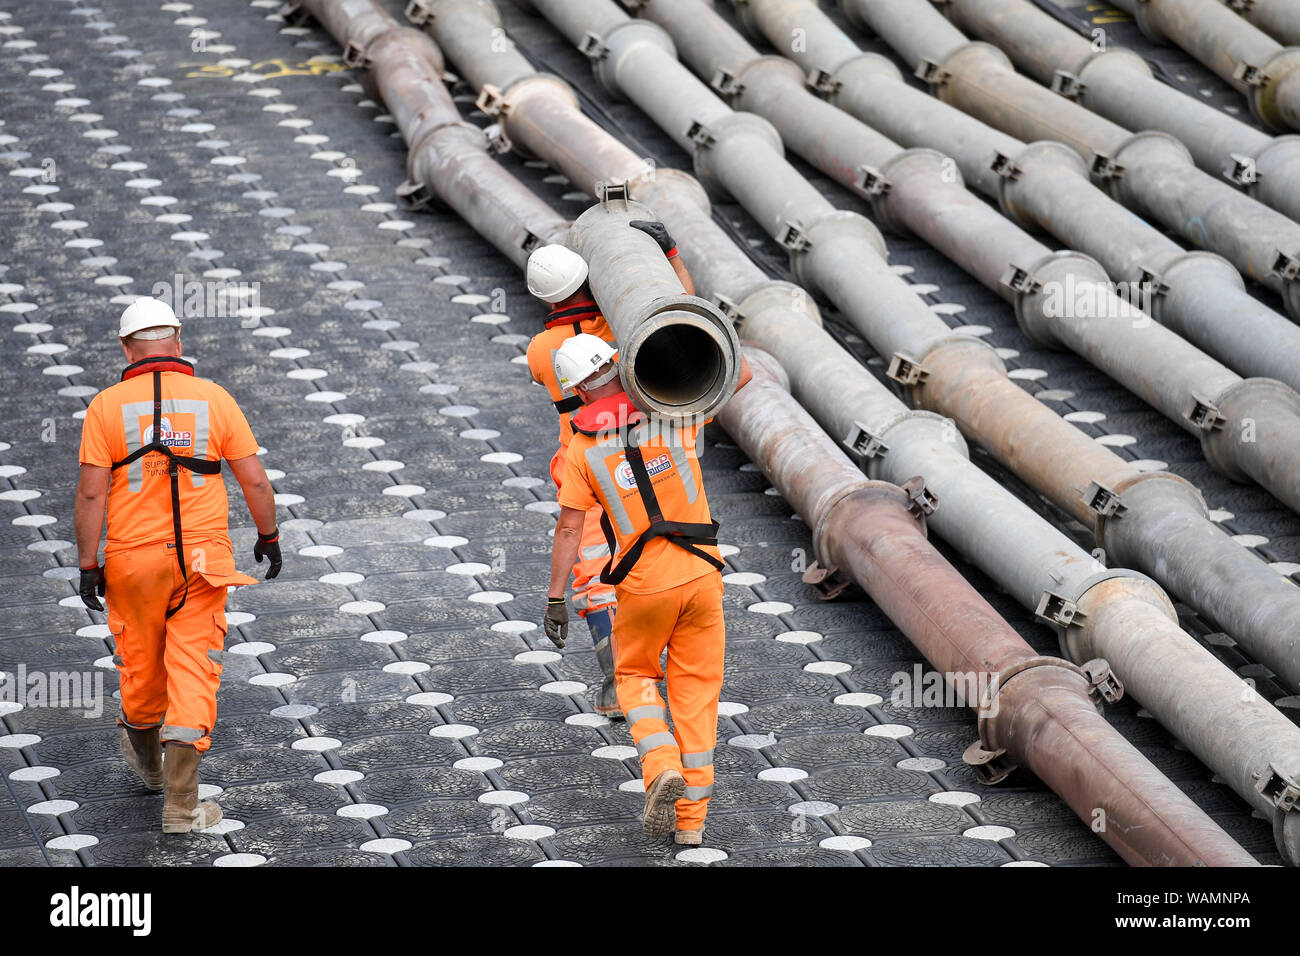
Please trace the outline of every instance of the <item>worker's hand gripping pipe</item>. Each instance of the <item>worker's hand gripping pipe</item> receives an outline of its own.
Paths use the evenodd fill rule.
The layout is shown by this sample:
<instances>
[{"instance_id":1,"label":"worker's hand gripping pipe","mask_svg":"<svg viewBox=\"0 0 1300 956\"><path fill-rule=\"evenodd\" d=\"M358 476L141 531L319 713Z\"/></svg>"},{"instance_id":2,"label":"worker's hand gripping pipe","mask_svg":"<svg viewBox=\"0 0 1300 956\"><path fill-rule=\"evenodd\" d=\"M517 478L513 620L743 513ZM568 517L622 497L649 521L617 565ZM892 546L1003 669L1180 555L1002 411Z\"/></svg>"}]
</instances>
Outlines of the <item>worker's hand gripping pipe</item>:
<instances>
[{"instance_id":1,"label":"worker's hand gripping pipe","mask_svg":"<svg viewBox=\"0 0 1300 956\"><path fill-rule=\"evenodd\" d=\"M1039 656L926 540L924 511L916 503L923 479L914 477L905 488L866 478L789 394L785 373L771 354L746 348L754 380L720 412L719 421L813 529L818 563L809 573L829 595L857 582L903 631L979 717L979 738L966 755L986 782L997 782L1019 765L1031 770L1060 794L1085 823L1107 820L1099 835L1133 865L1253 865L1254 860L1140 754L1099 714L1096 704L1110 672L1103 660L1082 668L1058 658Z\"/></svg>"}]
</instances>

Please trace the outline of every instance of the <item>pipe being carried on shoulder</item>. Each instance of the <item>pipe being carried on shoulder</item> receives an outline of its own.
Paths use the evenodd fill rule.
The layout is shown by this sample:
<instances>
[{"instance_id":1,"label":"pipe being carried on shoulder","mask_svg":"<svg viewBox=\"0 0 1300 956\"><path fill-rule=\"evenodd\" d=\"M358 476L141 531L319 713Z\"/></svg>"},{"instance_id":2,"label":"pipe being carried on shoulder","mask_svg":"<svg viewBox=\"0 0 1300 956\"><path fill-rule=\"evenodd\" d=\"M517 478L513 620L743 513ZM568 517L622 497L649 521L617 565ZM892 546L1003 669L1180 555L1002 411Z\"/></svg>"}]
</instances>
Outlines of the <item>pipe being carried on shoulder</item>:
<instances>
[{"instance_id":1,"label":"pipe being carried on shoulder","mask_svg":"<svg viewBox=\"0 0 1300 956\"><path fill-rule=\"evenodd\" d=\"M740 344L731 322L709 301L683 293L680 281L655 241L628 222L657 218L649 208L627 198L610 198L615 190L624 195L626 187L609 187L606 200L588 209L573 224L569 242L589 262L591 290L615 335L619 350L620 377L628 394L643 411L673 421L704 421L718 411L734 393L740 374Z\"/></svg>"}]
</instances>

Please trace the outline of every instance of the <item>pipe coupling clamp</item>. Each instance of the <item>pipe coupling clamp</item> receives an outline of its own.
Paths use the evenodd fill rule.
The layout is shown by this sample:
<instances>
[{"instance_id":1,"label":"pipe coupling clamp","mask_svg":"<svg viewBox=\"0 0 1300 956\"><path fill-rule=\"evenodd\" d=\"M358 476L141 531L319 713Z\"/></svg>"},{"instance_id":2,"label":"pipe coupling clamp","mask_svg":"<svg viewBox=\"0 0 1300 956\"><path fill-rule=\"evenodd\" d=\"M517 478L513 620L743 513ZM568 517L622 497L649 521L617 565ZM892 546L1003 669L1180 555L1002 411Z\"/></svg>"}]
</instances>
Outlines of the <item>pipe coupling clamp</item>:
<instances>
[{"instance_id":1,"label":"pipe coupling clamp","mask_svg":"<svg viewBox=\"0 0 1300 956\"><path fill-rule=\"evenodd\" d=\"M1263 64L1250 64L1244 61L1235 63L1233 78L1246 86L1248 101L1255 117L1275 131L1289 129L1288 117L1300 102L1300 47L1284 47Z\"/></svg>"},{"instance_id":2,"label":"pipe coupling clamp","mask_svg":"<svg viewBox=\"0 0 1300 956\"><path fill-rule=\"evenodd\" d=\"M1101 702L1112 703L1123 697L1123 685L1103 658L1095 658L1080 666L1059 657L1039 656L1018 661L996 674L993 679L983 690L977 712L978 739L963 752L963 760L986 785L994 785L1006 779L1019 766L998 743L995 734L999 697L1004 687L1020 674L1039 667L1053 667L1075 674L1086 682L1088 696L1100 710Z\"/></svg>"}]
</instances>

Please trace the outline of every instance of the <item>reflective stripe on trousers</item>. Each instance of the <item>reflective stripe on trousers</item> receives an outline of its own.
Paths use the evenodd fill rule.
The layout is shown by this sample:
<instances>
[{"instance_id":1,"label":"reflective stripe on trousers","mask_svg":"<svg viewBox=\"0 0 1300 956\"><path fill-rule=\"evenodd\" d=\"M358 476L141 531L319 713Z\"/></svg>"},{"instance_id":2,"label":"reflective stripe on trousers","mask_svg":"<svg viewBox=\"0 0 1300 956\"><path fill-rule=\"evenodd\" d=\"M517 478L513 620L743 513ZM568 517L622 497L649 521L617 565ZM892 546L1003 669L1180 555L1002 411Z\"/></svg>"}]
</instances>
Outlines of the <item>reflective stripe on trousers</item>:
<instances>
[{"instance_id":1,"label":"reflective stripe on trousers","mask_svg":"<svg viewBox=\"0 0 1300 956\"><path fill-rule=\"evenodd\" d=\"M171 617L165 616L168 608L178 603L186 588L172 548L163 543L116 551L106 558L105 574L111 599L108 621L119 671L123 722L137 728L160 727L160 739L192 743L199 752L207 751L216 717L216 694L220 683L222 650L227 627L225 616L226 586L215 586L200 573L191 573L185 605Z\"/></svg>"},{"instance_id":2,"label":"reflective stripe on trousers","mask_svg":"<svg viewBox=\"0 0 1300 956\"><path fill-rule=\"evenodd\" d=\"M713 756L716 740L718 696L722 685L725 636L722 609L722 575L712 570L692 581L662 592L643 594L620 591L613 636L618 697L642 762L642 774L647 786L661 773L672 768L682 773L688 790L677 806L678 828L694 830L703 826L714 779ZM668 707L658 692L658 681L666 677ZM666 674L660 667L660 655L667 648ZM674 725L670 733L666 720L670 711Z\"/></svg>"}]
</instances>

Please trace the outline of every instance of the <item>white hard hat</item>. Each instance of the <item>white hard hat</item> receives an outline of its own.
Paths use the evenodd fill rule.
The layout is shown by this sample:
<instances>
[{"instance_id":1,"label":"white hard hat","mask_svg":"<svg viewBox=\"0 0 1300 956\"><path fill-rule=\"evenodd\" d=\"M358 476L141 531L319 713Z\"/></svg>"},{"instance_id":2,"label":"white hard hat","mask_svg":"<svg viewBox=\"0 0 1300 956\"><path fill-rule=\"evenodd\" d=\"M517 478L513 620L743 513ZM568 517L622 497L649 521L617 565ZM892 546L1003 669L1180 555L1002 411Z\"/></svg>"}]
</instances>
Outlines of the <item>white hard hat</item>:
<instances>
[{"instance_id":1,"label":"white hard hat","mask_svg":"<svg viewBox=\"0 0 1300 956\"><path fill-rule=\"evenodd\" d=\"M169 326L179 329L181 324L171 307L159 299L143 296L134 300L121 314L118 337L125 338L146 329Z\"/></svg>"},{"instance_id":2,"label":"white hard hat","mask_svg":"<svg viewBox=\"0 0 1300 956\"><path fill-rule=\"evenodd\" d=\"M558 302L573 294L585 281L588 275L587 263L580 255L563 245L550 244L538 248L529 256L526 272L527 287L532 295L548 303Z\"/></svg>"},{"instance_id":3,"label":"white hard hat","mask_svg":"<svg viewBox=\"0 0 1300 956\"><path fill-rule=\"evenodd\" d=\"M589 388L594 388L611 380L617 373L617 369L597 380L592 380L593 375L616 356L616 349L609 343L595 335L580 333L564 341L555 354L554 365L558 383L562 389L568 390L580 385Z\"/></svg>"}]
</instances>

